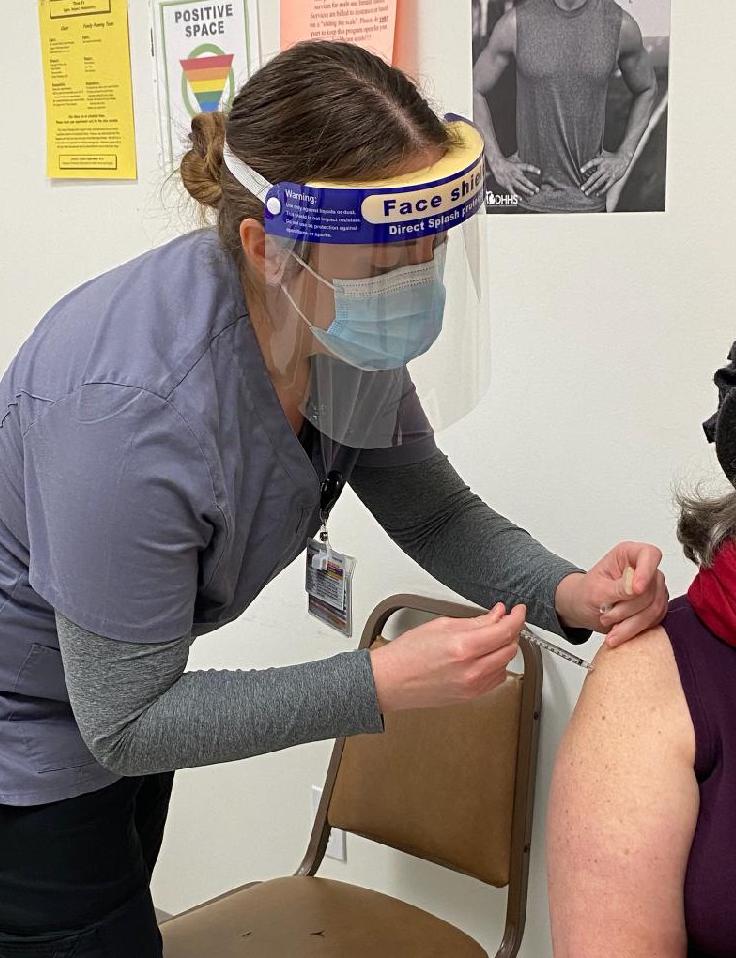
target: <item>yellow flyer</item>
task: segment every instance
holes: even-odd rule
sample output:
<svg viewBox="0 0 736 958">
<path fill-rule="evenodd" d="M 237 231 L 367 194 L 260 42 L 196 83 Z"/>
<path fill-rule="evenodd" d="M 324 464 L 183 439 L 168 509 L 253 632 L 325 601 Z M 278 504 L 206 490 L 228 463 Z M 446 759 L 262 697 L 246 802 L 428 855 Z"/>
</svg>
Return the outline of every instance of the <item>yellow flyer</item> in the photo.
<svg viewBox="0 0 736 958">
<path fill-rule="evenodd" d="M 135 179 L 137 175 L 128 30 L 127 0 L 39 0 L 39 9 L 45 89 L 47 132 L 47 175 L 52 178 Z"/>
</svg>

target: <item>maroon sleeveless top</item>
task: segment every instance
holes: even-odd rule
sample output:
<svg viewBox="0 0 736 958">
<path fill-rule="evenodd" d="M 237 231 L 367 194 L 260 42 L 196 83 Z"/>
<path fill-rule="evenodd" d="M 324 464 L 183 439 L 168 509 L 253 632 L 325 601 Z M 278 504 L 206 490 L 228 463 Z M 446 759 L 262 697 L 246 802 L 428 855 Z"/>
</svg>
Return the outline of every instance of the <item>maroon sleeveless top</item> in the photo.
<svg viewBox="0 0 736 958">
<path fill-rule="evenodd" d="M 695 730 L 696 744 L 695 770 L 700 796 L 700 808 L 686 875 L 684 894 L 685 914 L 689 945 L 688 958 L 734 958 L 736 950 L 736 649 L 716 637 L 697 617 L 688 599 L 682 596 L 671 603 L 663 625 L 671 642 Z"/>
</svg>

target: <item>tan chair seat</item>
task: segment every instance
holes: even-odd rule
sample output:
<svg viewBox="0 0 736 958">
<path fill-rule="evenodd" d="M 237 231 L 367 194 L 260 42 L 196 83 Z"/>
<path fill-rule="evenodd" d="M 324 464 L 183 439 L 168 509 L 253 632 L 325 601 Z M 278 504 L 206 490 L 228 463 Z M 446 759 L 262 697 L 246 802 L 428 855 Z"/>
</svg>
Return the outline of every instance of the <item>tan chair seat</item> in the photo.
<svg viewBox="0 0 736 958">
<path fill-rule="evenodd" d="M 334 958 L 489 958 L 479 944 L 455 927 L 418 908 L 377 892 L 341 882 L 313 877 L 290 876 L 239 890 L 177 916 L 161 926 L 166 958 Z"/>
</svg>

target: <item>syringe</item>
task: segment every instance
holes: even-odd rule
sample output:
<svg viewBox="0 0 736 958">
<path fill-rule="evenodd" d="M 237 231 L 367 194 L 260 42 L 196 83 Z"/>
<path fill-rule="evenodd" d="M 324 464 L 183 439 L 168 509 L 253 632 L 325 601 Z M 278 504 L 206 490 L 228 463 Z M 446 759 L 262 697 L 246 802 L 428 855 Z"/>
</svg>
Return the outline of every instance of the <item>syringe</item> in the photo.
<svg viewBox="0 0 736 958">
<path fill-rule="evenodd" d="M 526 628 L 522 628 L 521 633 L 529 642 L 589 671 L 594 671 L 594 666 L 585 660 L 576 656 L 569 652 L 541 638 Z"/>
</svg>

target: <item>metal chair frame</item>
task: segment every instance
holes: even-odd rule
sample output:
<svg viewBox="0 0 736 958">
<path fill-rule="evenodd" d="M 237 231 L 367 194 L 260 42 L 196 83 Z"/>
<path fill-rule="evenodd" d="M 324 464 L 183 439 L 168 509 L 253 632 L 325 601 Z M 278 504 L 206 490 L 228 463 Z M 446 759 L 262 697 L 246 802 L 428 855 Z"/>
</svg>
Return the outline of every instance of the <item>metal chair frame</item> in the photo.
<svg viewBox="0 0 736 958">
<path fill-rule="evenodd" d="M 543 669 L 541 651 L 522 635 L 519 642 L 524 662 L 519 737 L 516 763 L 511 842 L 511 852 L 504 935 L 494 958 L 515 958 L 520 947 L 526 922 L 526 908 L 542 698 Z M 359 648 L 366 649 L 380 636 L 390 617 L 399 611 L 410 610 L 437 616 L 476 617 L 482 610 L 469 605 L 410 594 L 397 594 L 384 600 L 374 609 L 363 630 Z M 296 874 L 303 876 L 315 876 L 324 857 L 331 829 L 328 820 L 328 811 L 339 769 L 346 739 L 340 738 L 335 743 L 306 854 Z"/>
</svg>

